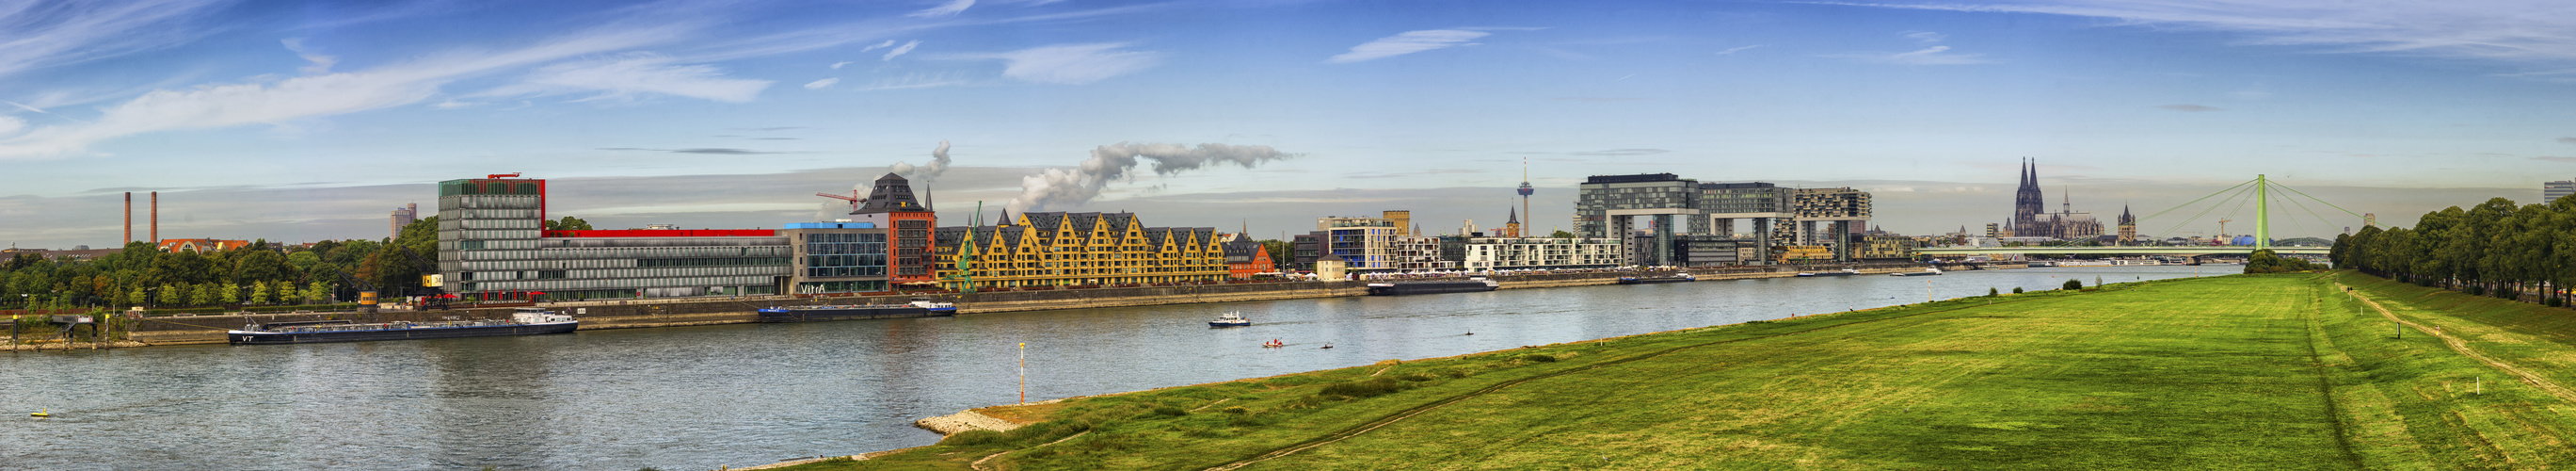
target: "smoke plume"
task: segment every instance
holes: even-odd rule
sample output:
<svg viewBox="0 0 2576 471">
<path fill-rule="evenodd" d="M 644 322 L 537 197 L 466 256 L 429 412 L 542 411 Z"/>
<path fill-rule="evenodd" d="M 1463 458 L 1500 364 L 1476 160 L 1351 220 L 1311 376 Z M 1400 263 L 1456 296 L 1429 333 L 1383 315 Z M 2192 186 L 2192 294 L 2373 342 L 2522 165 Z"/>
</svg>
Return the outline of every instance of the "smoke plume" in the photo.
<svg viewBox="0 0 2576 471">
<path fill-rule="evenodd" d="M 907 162 L 899 162 L 891 167 L 890 171 L 904 177 L 912 183 L 923 184 L 932 183 L 949 168 L 951 161 L 948 152 L 950 145 L 948 141 L 942 140 L 932 152 L 932 160 L 926 165 L 917 167 Z"/>
<path fill-rule="evenodd" d="M 1090 152 L 1090 157 L 1072 169 L 1054 168 L 1022 178 L 1022 192 L 1009 203 L 1008 208 L 1016 212 L 1067 208 L 1083 204 L 1093 199 L 1109 184 L 1129 179 L 1140 158 L 1152 161 L 1151 171 L 1158 175 L 1167 175 L 1201 168 L 1208 165 L 1231 163 L 1250 169 L 1266 161 L 1290 158 L 1298 155 L 1282 153 L 1268 146 L 1235 146 L 1211 143 L 1190 147 L 1179 144 L 1157 143 L 1135 144 L 1123 143 L 1099 146 Z"/>
</svg>

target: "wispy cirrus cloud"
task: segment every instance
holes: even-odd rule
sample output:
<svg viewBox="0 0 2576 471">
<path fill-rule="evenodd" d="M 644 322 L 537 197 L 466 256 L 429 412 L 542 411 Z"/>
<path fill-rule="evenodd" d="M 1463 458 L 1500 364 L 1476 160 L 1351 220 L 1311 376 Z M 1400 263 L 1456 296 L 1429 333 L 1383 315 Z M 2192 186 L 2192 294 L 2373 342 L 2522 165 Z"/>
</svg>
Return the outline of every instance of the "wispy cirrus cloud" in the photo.
<svg viewBox="0 0 2576 471">
<path fill-rule="evenodd" d="M 764 151 L 734 148 L 692 148 L 670 149 L 613 147 L 611 148 L 597 148 L 597 150 L 628 151 L 648 151 L 693 154 L 730 155 L 788 154 L 799 152 L 783 151 Z"/>
<path fill-rule="evenodd" d="M 2010 0 L 1983 2 L 1811 2 L 1822 4 L 1966 12 L 2047 14 L 2117 19 L 2133 25 L 2194 28 L 2243 34 L 2255 45 L 2318 46 L 2329 52 L 2369 52 L 2418 54 L 2427 56 L 2549 63 L 2561 66 L 2576 63 L 2576 23 L 2576 3 L 2514 0 L 2392 1 L 2357 2 L 2334 0 L 2220 0 L 2143 2 L 2108 0 Z"/>
<path fill-rule="evenodd" d="M 2544 161 L 2562 163 L 2576 163 L 2576 157 L 2542 156 L 2531 157 L 2530 160 Z"/>
<path fill-rule="evenodd" d="M 1948 46 L 1934 46 L 1926 48 L 1902 53 L 1889 53 L 1839 54 L 1826 56 L 1868 62 L 1904 65 L 1964 65 L 1993 63 L 1993 61 L 1984 59 L 1982 54 L 1964 54 L 1947 52 L 1952 48 Z"/>
<path fill-rule="evenodd" d="M 31 69 L 77 63 L 176 45 L 203 35 L 205 30 L 190 23 L 201 17 L 210 15 L 231 1 L 224 0 L 144 0 L 115 2 L 65 2 L 46 4 L 23 2 L 0 3 L 0 76 L 12 75 Z"/>
<path fill-rule="evenodd" d="M 1742 46 L 1723 50 L 1715 53 L 1715 55 L 1728 55 L 1746 50 L 1762 47 L 1762 45 L 1749 45 L 1747 46 Z"/>
<path fill-rule="evenodd" d="M 660 54 L 636 52 L 600 59 L 549 65 L 533 71 L 523 82 L 477 94 L 488 96 L 545 95 L 596 92 L 600 94 L 579 101 L 608 100 L 631 100 L 650 94 L 670 95 L 737 103 L 751 101 L 772 82 L 765 80 L 723 78 L 723 71 L 712 66 L 675 64 L 676 59 Z"/>
<path fill-rule="evenodd" d="M 855 88 L 858 91 L 871 91 L 934 88 L 939 87 L 968 85 L 973 82 L 945 73 L 937 74 L 908 74 L 902 77 L 884 79 L 873 83 Z"/>
<path fill-rule="evenodd" d="M 909 53 L 919 46 L 921 41 L 917 40 L 913 40 L 896 47 L 882 56 L 881 61 L 889 61 L 894 58 Z"/>
<path fill-rule="evenodd" d="M 912 17 L 934 18 L 953 16 L 962 12 L 976 4 L 976 0 L 951 0 L 946 3 L 930 8 L 919 11 L 906 15 Z"/>
<path fill-rule="evenodd" d="M 826 78 L 807 83 L 803 87 L 810 90 L 820 89 L 829 87 L 839 82 L 840 78 Z"/>
<path fill-rule="evenodd" d="M 1346 63 L 1359 62 L 1451 47 L 1477 45 L 1469 41 L 1491 35 L 1487 32 L 1460 29 L 1412 30 L 1354 46 L 1347 52 L 1327 58 L 1327 63 Z"/>
<path fill-rule="evenodd" d="M 360 71 L 331 73 L 269 81 L 203 85 L 181 90 L 157 89 L 104 109 L 96 120 L 37 128 L 0 140 L 0 158 L 52 157 L 85 151 L 92 143 L 124 136 L 168 130 L 214 128 L 260 123 L 278 123 L 301 118 L 333 115 L 412 104 L 434 97 L 442 85 L 457 79 L 566 58 L 622 50 L 670 40 L 687 28 L 676 24 L 653 27 L 601 29 L 567 35 L 519 49 L 495 51 L 456 51 L 421 60 Z"/>
<path fill-rule="evenodd" d="M 2198 112 L 2221 111 L 2225 109 L 2216 107 L 2193 104 L 2170 104 L 2157 106 L 2156 108 L 2175 111 L 2190 112 Z"/>
<path fill-rule="evenodd" d="M 1003 75 L 1016 80 L 1039 83 L 1068 84 L 1086 84 L 1159 66 L 1162 52 L 1125 50 L 1131 43 L 1095 43 L 1046 46 L 1001 53 L 956 55 L 950 57 L 966 59 L 1002 60 L 1006 63 Z"/>
</svg>

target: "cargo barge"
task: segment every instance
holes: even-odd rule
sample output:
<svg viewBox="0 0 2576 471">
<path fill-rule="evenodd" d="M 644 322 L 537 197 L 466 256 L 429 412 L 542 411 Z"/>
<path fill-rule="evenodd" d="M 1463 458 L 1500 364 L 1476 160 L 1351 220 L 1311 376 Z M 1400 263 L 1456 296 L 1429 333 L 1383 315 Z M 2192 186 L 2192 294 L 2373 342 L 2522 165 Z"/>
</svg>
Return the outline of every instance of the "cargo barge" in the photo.
<svg viewBox="0 0 2576 471">
<path fill-rule="evenodd" d="M 1668 283 L 1689 282 L 1697 281 L 1695 277 L 1687 273 L 1679 273 L 1674 275 L 1646 277 L 1622 277 L 1617 280 L 1616 284 L 1626 285 Z"/>
<path fill-rule="evenodd" d="M 578 329 L 578 320 L 572 316 L 536 308 L 520 308 L 507 320 L 476 320 L 470 321 L 359 323 L 343 320 L 281 322 L 246 325 L 243 329 L 227 331 L 228 343 L 235 345 L 264 345 L 501 336 L 533 335 L 569 333 Z"/>
<path fill-rule="evenodd" d="M 1479 278 L 1466 281 L 1440 281 L 1389 283 L 1372 283 L 1367 285 L 1368 295 L 1381 296 L 1447 293 L 1493 291 L 1499 288 L 1499 284 L 1493 281 Z"/>
<path fill-rule="evenodd" d="M 953 304 L 932 302 L 925 298 L 915 298 L 911 303 L 899 305 L 829 305 L 772 307 L 757 310 L 757 322 L 772 323 L 852 320 L 897 318 L 953 316 L 957 311 Z"/>
</svg>

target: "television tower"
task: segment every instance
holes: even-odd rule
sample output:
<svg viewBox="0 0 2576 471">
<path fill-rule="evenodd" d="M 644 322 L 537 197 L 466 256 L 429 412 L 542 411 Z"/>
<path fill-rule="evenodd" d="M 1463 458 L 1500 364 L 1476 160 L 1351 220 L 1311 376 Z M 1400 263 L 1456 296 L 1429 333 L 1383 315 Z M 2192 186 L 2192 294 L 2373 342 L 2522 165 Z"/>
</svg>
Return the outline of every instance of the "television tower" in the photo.
<svg viewBox="0 0 2576 471">
<path fill-rule="evenodd" d="M 1527 158 L 1524 156 L 1524 179 L 1516 190 L 1523 200 L 1522 214 L 1531 214 L 1534 222 L 1534 214 L 1529 209 L 1529 198 L 1534 192 L 1534 188 L 1528 180 L 1528 171 Z M 1514 234 L 1513 237 L 1530 237 L 1525 234 Z"/>
</svg>

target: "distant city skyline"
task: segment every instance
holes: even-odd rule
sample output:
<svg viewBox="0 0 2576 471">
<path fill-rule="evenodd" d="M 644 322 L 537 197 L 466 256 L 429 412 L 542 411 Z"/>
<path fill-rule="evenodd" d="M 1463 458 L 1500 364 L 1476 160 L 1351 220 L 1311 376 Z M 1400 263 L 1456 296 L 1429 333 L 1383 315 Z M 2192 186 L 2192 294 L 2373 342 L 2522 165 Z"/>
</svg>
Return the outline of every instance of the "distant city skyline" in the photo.
<svg viewBox="0 0 2576 471">
<path fill-rule="evenodd" d="M 844 192 L 902 163 L 928 173 L 943 217 L 962 222 L 975 202 L 1056 201 L 1046 211 L 1138 211 L 1150 224 L 1303 233 L 1316 217 L 1409 208 L 1426 231 L 1453 231 L 1464 218 L 1500 228 L 1527 160 L 1535 194 L 1523 219 L 1532 234 L 1569 228 L 1574 185 L 1588 175 L 1670 172 L 1707 180 L 1852 187 L 1875 193 L 1880 228 L 1922 235 L 2004 220 L 2011 208 L 2015 161 L 2036 158 L 2052 205 L 2071 186 L 2076 207 L 2102 215 L 2125 203 L 2143 216 L 2262 173 L 2397 226 L 2426 211 L 2501 196 L 2533 204 L 2542 182 L 2576 178 L 2576 83 L 2576 6 L 2489 2 L 2110 2 L 2055 0 L 1953 3 L 1719 2 L 1337 2 L 1328 1 L 1098 2 L 929 0 L 848 5 L 795 2 L 393 2 L 368 5 L 261 1 L 59 2 L 1 13 L 0 44 L 0 152 L 10 191 L 0 192 L 0 240 L 23 247 L 115 246 L 121 191 L 162 191 L 164 238 L 305 240 L 381 237 L 391 209 L 434 199 L 429 182 L 513 171 L 564 183 L 558 212 L 612 225 L 772 226 L 816 218 L 823 192 Z M 1132 150 L 1133 170 L 1103 178 L 1073 171 L 1102 150 Z M 1214 151 L 1184 167 L 1154 157 L 1153 144 Z M 2275 227 L 2281 237 L 2330 236 L 2332 229 Z M 2141 235 L 2164 235 L 2164 221 L 2146 219 Z"/>
</svg>

